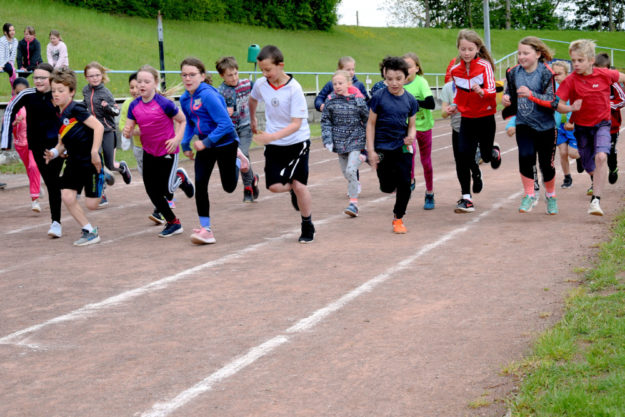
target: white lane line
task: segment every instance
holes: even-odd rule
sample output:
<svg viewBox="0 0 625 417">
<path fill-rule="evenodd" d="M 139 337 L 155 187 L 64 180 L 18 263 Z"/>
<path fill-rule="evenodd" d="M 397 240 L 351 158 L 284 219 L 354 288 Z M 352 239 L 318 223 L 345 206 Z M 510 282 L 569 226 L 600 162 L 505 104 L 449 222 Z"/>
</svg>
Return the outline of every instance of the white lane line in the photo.
<svg viewBox="0 0 625 417">
<path fill-rule="evenodd" d="M 142 413 L 140 417 L 166 417 L 204 393 L 212 390 L 215 385 L 234 375 L 289 341 L 296 334 L 308 331 L 335 312 L 339 311 L 352 301 L 364 294 L 371 292 L 377 287 L 394 277 L 397 273 L 406 269 L 419 258 L 431 251 L 443 245 L 457 236 L 465 232 L 484 218 L 510 201 L 518 198 L 522 193 L 516 192 L 495 204 L 488 210 L 466 222 L 464 226 L 459 227 L 447 233 L 435 241 L 422 247 L 419 251 L 349 292 L 333 302 L 316 311 L 278 335 L 259 345 L 250 349 L 247 353 L 235 358 L 218 370 L 188 389 L 179 394 L 171 400 L 155 403 L 151 409 Z"/>
</svg>

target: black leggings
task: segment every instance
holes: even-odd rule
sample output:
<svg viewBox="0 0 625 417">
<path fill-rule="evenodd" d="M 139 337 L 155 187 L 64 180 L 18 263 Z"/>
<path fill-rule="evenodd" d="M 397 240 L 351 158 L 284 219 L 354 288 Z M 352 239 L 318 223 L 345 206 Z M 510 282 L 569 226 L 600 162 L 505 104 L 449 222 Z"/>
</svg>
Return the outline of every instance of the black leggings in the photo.
<svg viewBox="0 0 625 417">
<path fill-rule="evenodd" d="M 555 129 L 549 129 L 545 131 L 538 131 L 526 125 L 516 125 L 516 139 L 518 147 L 519 169 L 521 175 L 527 178 L 534 179 L 534 167 L 536 164 L 536 155 L 538 155 L 539 166 L 545 183 L 551 181 L 555 176 L 555 169 L 554 162 L 556 147 L 556 133 Z"/>
<path fill-rule="evenodd" d="M 58 157 L 46 163 L 43 150 L 32 150 L 35 161 L 44 182 L 47 188 L 52 221 L 61 222 L 61 203 L 62 205 L 60 182 L 60 175 L 64 162 L 63 158 Z"/>
<path fill-rule="evenodd" d="M 479 144 L 482 160 L 486 163 L 490 162 L 491 158 L 496 126 L 494 115 L 478 118 L 461 118 L 461 123 L 458 142 L 458 152 L 459 158 L 456 159 L 456 167 L 457 175 L 461 188 L 462 195 L 470 194 L 471 186 L 471 168 L 475 162 L 475 153 Z"/>
<path fill-rule="evenodd" d="M 403 153 L 402 147 L 393 151 L 383 150 L 375 150 L 381 156 L 381 160 L 376 169 L 381 191 L 385 193 L 392 193 L 396 190 L 396 199 L 393 211 L 397 219 L 401 219 L 404 215 L 411 196 L 411 182 L 412 154 L 408 153 Z"/>
<path fill-rule="evenodd" d="M 454 158 L 456 162 L 456 166 L 458 166 L 457 163 L 460 157 L 459 151 L 458 149 L 459 133 L 452 129 L 452 146 Z M 473 161 L 470 168 L 471 174 L 473 178 L 481 175 L 478 163 L 474 156 Z"/>
<path fill-rule="evenodd" d="M 163 215 L 168 222 L 174 221 L 176 217 L 169 205 L 168 200 L 173 200 L 173 194 L 181 181 L 176 173 L 178 162 L 178 154 L 169 154 L 157 157 L 148 153 L 143 150 L 143 177 L 145 190 L 156 209 Z"/>
<path fill-rule="evenodd" d="M 195 158 L 195 195 L 197 212 L 199 217 L 210 217 L 210 204 L 208 192 L 208 184 L 216 162 L 220 173 L 222 187 L 227 193 L 231 193 L 236 189 L 239 176 L 239 169 L 237 165 L 237 150 L 238 144 L 234 142 L 229 145 L 202 150 L 197 152 Z"/>
<path fill-rule="evenodd" d="M 617 155 L 616 146 L 619 134 L 619 132 L 615 132 L 617 133 L 611 133 L 611 149 L 607 159 L 608 166 L 610 171 L 614 171 L 617 167 Z"/>
</svg>

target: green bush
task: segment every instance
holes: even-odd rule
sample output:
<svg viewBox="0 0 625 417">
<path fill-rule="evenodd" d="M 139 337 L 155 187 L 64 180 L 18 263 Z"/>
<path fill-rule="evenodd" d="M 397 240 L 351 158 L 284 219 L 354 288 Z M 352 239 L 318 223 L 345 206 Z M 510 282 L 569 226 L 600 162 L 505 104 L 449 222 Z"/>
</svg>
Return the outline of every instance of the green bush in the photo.
<svg viewBox="0 0 625 417">
<path fill-rule="evenodd" d="M 66 3 L 107 13 L 146 17 L 155 17 L 160 9 L 163 16 L 169 19 L 182 20 L 217 21 L 256 25 L 273 28 L 296 30 L 303 29 L 328 31 L 337 21 L 336 9 L 339 0 L 293 0 L 289 1 L 277 0 L 264 0 L 252 2 L 244 0 L 231 0 L 227 3 L 219 0 L 187 0 L 183 2 L 176 0 L 61 0 Z"/>
</svg>

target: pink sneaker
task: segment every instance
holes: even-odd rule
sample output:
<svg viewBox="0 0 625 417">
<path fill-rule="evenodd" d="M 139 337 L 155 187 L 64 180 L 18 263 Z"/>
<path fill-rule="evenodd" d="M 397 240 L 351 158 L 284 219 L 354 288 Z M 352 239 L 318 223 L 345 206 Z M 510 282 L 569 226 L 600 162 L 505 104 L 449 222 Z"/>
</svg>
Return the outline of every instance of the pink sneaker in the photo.
<svg viewBox="0 0 625 417">
<path fill-rule="evenodd" d="M 201 227 L 198 229 L 193 229 L 193 233 L 191 235 L 191 239 L 192 243 L 201 245 L 202 244 L 212 244 L 217 242 L 211 230 Z"/>
<path fill-rule="evenodd" d="M 237 157 L 240 161 L 240 172 L 245 173 L 247 173 L 250 169 L 250 163 L 246 156 L 244 155 L 240 149 L 237 149 Z"/>
</svg>

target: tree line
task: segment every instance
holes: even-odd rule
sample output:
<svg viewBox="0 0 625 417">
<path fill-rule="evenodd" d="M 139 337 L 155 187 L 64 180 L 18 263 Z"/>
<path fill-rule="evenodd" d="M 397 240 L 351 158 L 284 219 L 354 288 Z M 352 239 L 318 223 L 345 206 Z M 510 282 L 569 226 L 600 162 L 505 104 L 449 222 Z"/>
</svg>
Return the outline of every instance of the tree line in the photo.
<svg viewBox="0 0 625 417">
<path fill-rule="evenodd" d="M 490 11 L 489 15 L 491 28 L 504 29 L 568 29 L 602 31 L 625 31 L 625 0 L 490 0 L 489 5 Z M 468 27 L 483 27 L 483 0 L 390 0 L 385 7 L 392 19 L 389 23 L 404 26 L 436 27 L 441 28 Z"/>
</svg>

